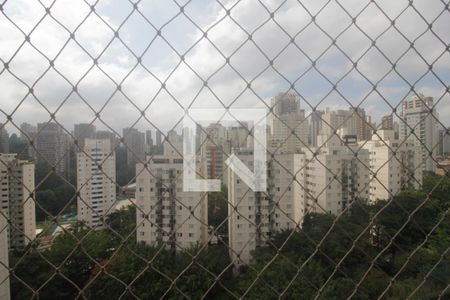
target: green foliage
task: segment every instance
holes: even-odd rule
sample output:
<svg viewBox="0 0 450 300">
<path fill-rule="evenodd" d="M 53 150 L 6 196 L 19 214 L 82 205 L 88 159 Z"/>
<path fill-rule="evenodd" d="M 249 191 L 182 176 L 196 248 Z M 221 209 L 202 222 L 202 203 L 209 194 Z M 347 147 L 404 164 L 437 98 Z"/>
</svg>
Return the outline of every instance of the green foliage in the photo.
<svg viewBox="0 0 450 300">
<path fill-rule="evenodd" d="M 121 241 L 126 240 L 134 243 L 136 240 L 136 207 L 133 205 L 131 205 L 126 208 L 112 213 L 107 216 L 106 221 L 109 227 L 119 235 L 117 238 Z"/>
<path fill-rule="evenodd" d="M 64 181 L 61 177 L 51 170 L 51 168 L 48 164 L 42 163 L 37 163 L 35 171 L 36 194 L 35 196 L 37 204 L 36 205 L 36 219 L 38 222 L 44 220 L 48 217 L 53 217 L 74 210 L 76 201 L 75 194 L 76 192 L 75 187 Z M 63 210 L 66 205 L 70 206 L 69 210 Z"/>
<path fill-rule="evenodd" d="M 353 299 L 406 299 L 414 292 L 410 299 L 435 299 L 450 281 L 450 258 L 441 255 L 450 247 L 450 217 L 443 214 L 449 203 L 450 186 L 447 178 L 432 177 L 425 179 L 423 191 L 409 191 L 399 194 L 390 201 L 381 201 L 374 205 L 368 205 L 360 201 L 353 203 L 350 212 L 337 218 L 326 214 L 308 214 L 299 230 L 284 230 L 273 235 L 268 246 L 258 248 L 254 251 L 252 264 L 233 274 L 226 246 L 221 244 L 202 248 L 198 245 L 185 251 L 174 252 L 134 242 L 135 209 L 123 210 L 108 215 L 107 222 L 120 236 L 106 229 L 91 232 L 78 223 L 72 230 L 57 237 L 51 249 L 39 252 L 31 248 L 28 253 L 12 253 L 10 266 L 14 271 L 11 281 L 13 299 L 27 299 L 33 297 L 33 291 L 39 288 L 39 299 L 72 299 L 78 297 L 92 299 L 158 299 L 162 297 L 169 299 L 198 299 L 207 294 L 205 299 L 225 299 L 234 298 L 228 292 L 247 299 L 278 299 L 281 294 L 283 299 L 347 299 L 351 294 Z M 210 222 L 216 226 L 222 222 L 226 199 L 224 193 L 209 195 L 212 200 L 209 211 L 220 216 L 210 218 Z M 127 242 L 122 239 L 129 235 L 132 239 Z M 437 222 L 442 219 L 442 223 L 436 227 Z"/>
</svg>

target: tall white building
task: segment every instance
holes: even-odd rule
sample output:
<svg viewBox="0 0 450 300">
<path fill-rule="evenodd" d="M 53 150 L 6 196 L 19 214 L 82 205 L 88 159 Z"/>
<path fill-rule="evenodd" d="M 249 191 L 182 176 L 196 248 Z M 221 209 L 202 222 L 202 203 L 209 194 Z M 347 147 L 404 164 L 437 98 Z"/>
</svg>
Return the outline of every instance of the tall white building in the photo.
<svg viewBox="0 0 450 300">
<path fill-rule="evenodd" d="M 3 214 L 0 214 L 0 299 L 9 300 L 10 298 L 10 287 L 9 270 L 8 241 L 8 226 L 7 220 Z"/>
<path fill-rule="evenodd" d="M 9 248 L 14 248 L 21 249 L 28 245 L 35 237 L 36 226 L 35 217 L 35 212 L 34 191 L 35 187 L 34 176 L 34 164 L 28 161 L 18 160 L 15 154 L 0 154 L 0 184 L 1 188 L 0 195 L 1 208 L 3 213 L 11 223 L 8 227 L 8 236 Z"/>
<path fill-rule="evenodd" d="M 86 139 L 84 145 L 84 152 L 77 152 L 77 184 L 80 194 L 77 200 L 78 219 L 90 227 L 95 228 L 101 228 L 105 225 L 103 219 L 110 211 L 116 199 L 116 185 L 115 154 L 111 150 L 110 139 L 99 140 L 95 139 Z"/>
<path fill-rule="evenodd" d="M 287 93 L 281 93 L 274 97 L 271 101 L 272 112 L 271 116 L 272 122 L 272 140 L 281 146 L 282 151 L 286 153 L 293 153 L 309 143 L 309 126 L 308 121 L 305 117 L 305 111 L 300 108 L 300 99 L 295 93 L 291 92 Z"/>
<path fill-rule="evenodd" d="M 394 130 L 379 130 L 372 138 L 372 140 L 360 145 L 369 152 L 371 173 L 370 182 L 369 202 L 374 203 L 379 200 L 388 200 L 403 190 L 412 189 L 419 189 L 422 184 L 422 167 L 420 166 L 421 160 L 421 147 L 415 145 L 409 141 L 403 142 L 395 138 Z"/>
<path fill-rule="evenodd" d="M 253 192 L 232 170 L 228 170 L 229 232 L 229 241 L 230 255 L 236 266 L 251 262 L 251 253 L 256 247 L 265 245 L 272 234 L 287 229 L 295 230 L 302 225 L 304 216 L 309 212 L 339 214 L 358 199 L 365 201 L 369 199 L 370 163 L 368 150 L 360 149 L 355 140 L 347 141 L 345 145 L 336 135 L 329 140 L 319 135 L 318 144 L 323 146 L 319 148 L 313 148 L 313 153 L 307 148 L 300 149 L 299 153 L 278 153 L 270 157 L 267 163 L 268 175 L 267 192 Z M 251 150 L 240 150 L 236 154 L 241 161 L 251 169 L 253 168 L 253 155 Z"/>
<path fill-rule="evenodd" d="M 421 147 L 422 153 L 423 170 L 426 171 L 434 172 L 436 167 L 435 161 L 438 150 L 438 123 L 437 121 L 438 115 L 433 106 L 433 98 L 422 95 L 415 96 L 410 100 L 403 101 L 401 116 L 399 137 L 401 141 L 407 139 L 415 145 Z"/>
<path fill-rule="evenodd" d="M 304 188 L 304 194 L 301 199 L 305 204 L 303 213 L 309 212 L 339 214 L 355 201 L 359 199 L 365 202 L 369 197 L 369 167 L 370 163 L 369 158 L 369 154 L 367 150 L 359 148 L 355 141 L 342 142 L 337 136 L 332 136 L 330 140 L 323 136 L 319 136 L 318 143 L 325 146 L 318 148 L 312 148 L 312 152 L 305 149 L 303 156 L 304 160 L 302 169 L 299 173 L 298 179 Z"/>
<path fill-rule="evenodd" d="M 188 248 L 198 243 L 206 243 L 208 239 L 208 223 L 207 192 L 183 192 L 183 157 L 168 146 L 163 147 L 166 152 L 162 155 L 148 156 L 146 163 L 138 163 L 136 167 L 136 180 L 137 228 L 136 233 L 138 242 L 143 242 L 149 245 L 156 246 L 164 245 L 168 249 L 176 250 L 180 248 Z"/>
<path fill-rule="evenodd" d="M 267 162 L 268 173 L 267 192 L 253 192 L 232 170 L 228 168 L 228 198 L 229 204 L 228 215 L 229 253 L 235 265 L 248 264 L 251 260 L 251 252 L 257 247 L 266 245 L 271 235 L 285 229 L 294 229 L 302 222 L 303 214 L 302 188 L 297 181 L 293 179 L 303 162 L 301 154 L 288 153 L 290 154 L 277 154 Z M 241 150 L 235 153 L 244 164 L 252 169 L 253 163 L 253 154 L 251 150 Z"/>
</svg>

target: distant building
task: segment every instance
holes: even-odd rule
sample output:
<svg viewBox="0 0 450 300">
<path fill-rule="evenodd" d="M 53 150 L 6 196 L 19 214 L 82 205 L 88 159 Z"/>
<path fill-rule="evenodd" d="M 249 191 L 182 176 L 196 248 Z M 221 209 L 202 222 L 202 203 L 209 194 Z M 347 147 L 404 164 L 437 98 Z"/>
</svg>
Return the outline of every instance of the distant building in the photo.
<svg viewBox="0 0 450 300">
<path fill-rule="evenodd" d="M 372 135 L 372 124 L 371 117 L 366 115 L 365 109 L 359 107 L 355 107 L 354 110 L 353 116 L 352 116 L 355 123 L 356 133 L 356 135 L 359 141 L 366 141 L 371 139 Z"/>
<path fill-rule="evenodd" d="M 111 212 L 111 208 L 114 204 L 116 200 L 116 189 L 115 154 L 111 150 L 110 140 L 85 139 L 84 152 L 77 152 L 77 187 L 80 193 L 77 199 L 78 220 L 85 222 L 88 227 L 97 228 L 104 228 L 104 217 Z"/>
<path fill-rule="evenodd" d="M 394 119 L 392 113 L 391 115 L 387 115 L 382 117 L 382 124 L 381 129 L 389 130 L 393 130 L 394 128 Z"/>
<path fill-rule="evenodd" d="M 9 135 L 5 127 L 5 124 L 0 123 L 0 153 L 9 153 Z"/>
<path fill-rule="evenodd" d="M 9 300 L 10 298 L 10 290 L 9 265 L 8 239 L 8 222 L 4 215 L 0 213 L 0 299 Z"/>
<path fill-rule="evenodd" d="M 310 212 L 323 213 L 339 214 L 352 204 L 356 200 L 366 201 L 369 197 L 369 161 L 370 163 L 369 151 L 360 148 L 355 141 L 356 137 L 355 135 L 345 137 L 343 142 L 336 136 L 329 137 L 325 136 L 319 136 L 318 145 L 324 145 L 320 148 L 311 148 L 312 152 L 306 149 L 303 152 L 302 168 L 299 172 L 298 177 L 304 189 L 304 195 L 302 199 L 304 203 L 304 213 Z M 356 158 L 354 152 L 358 153 Z"/>
<path fill-rule="evenodd" d="M 136 167 L 137 177 L 136 181 L 137 227 L 137 241 L 156 246 L 164 245 L 167 249 L 176 250 L 189 247 L 199 243 L 206 243 L 208 238 L 208 223 L 207 192 L 183 192 L 183 159 L 176 151 L 147 157 L 147 166 L 139 162 Z M 172 149 L 168 145 L 165 149 Z"/>
<path fill-rule="evenodd" d="M 410 100 L 404 100 L 402 107 L 400 125 L 400 140 L 402 141 L 407 139 L 417 146 L 421 147 L 422 151 L 422 166 L 424 171 L 435 172 L 436 165 L 435 161 L 438 151 L 438 123 L 437 121 L 438 115 L 433 105 L 433 98 L 422 95 L 415 96 Z"/>
<path fill-rule="evenodd" d="M 274 97 L 271 101 L 272 115 L 271 113 L 272 125 L 272 139 L 279 144 L 283 152 L 290 153 L 294 153 L 302 147 L 308 145 L 309 129 L 308 121 L 305 117 L 305 111 L 300 108 L 300 99 L 298 95 L 292 92 L 287 93 L 281 93 Z"/>
<path fill-rule="evenodd" d="M 151 153 L 153 149 L 153 143 L 152 132 L 151 130 L 147 130 L 145 133 L 145 143 L 146 147 L 145 152 L 147 153 Z"/>
<path fill-rule="evenodd" d="M 372 140 L 364 143 L 360 143 L 363 148 L 369 151 L 371 175 L 370 176 L 370 190 L 368 199 L 370 203 L 374 203 L 380 200 L 388 200 L 402 191 L 410 189 L 418 189 L 421 187 L 423 178 L 421 165 L 421 148 L 408 141 L 402 143 L 399 139 L 395 139 L 394 130 L 379 130 Z"/>
<path fill-rule="evenodd" d="M 56 173 L 62 176 L 66 177 L 67 175 L 69 156 L 69 138 L 61 126 L 56 123 L 38 123 L 38 132 L 36 138 L 36 143 L 37 159 L 38 163 L 48 164 L 52 167 L 56 167 Z"/>
<path fill-rule="evenodd" d="M 322 117 L 322 127 L 319 134 L 330 137 L 335 134 L 341 137 L 348 135 L 356 135 L 358 140 L 361 141 L 370 140 L 372 133 L 372 129 L 371 118 L 367 116 L 364 109 L 360 108 L 351 108 L 348 110 L 331 110 L 328 107 Z"/>
<path fill-rule="evenodd" d="M 113 132 L 105 130 L 99 130 L 96 132 L 95 139 L 101 139 L 99 140 L 106 139 L 110 140 L 111 150 L 114 151 L 119 146 L 120 142 L 120 141 L 116 134 Z"/>
<path fill-rule="evenodd" d="M 316 110 L 311 113 L 310 122 L 310 130 L 309 134 L 310 140 L 310 145 L 316 147 L 314 146 L 318 146 L 317 143 L 317 138 L 319 134 L 322 127 L 322 116 L 324 113 L 324 111 Z"/>
<path fill-rule="evenodd" d="M 229 253 L 236 267 L 247 264 L 251 261 L 251 254 L 257 247 L 264 246 L 274 233 L 287 229 L 295 229 L 297 225 L 300 225 L 303 218 L 304 210 L 303 193 L 302 188 L 298 181 L 293 180 L 294 174 L 301 168 L 302 160 L 302 154 L 277 154 L 267 162 L 268 173 L 267 192 L 253 192 L 232 170 L 228 168 L 228 213 Z M 253 150 L 243 149 L 235 153 L 244 164 L 250 167 L 253 162 Z"/>
<path fill-rule="evenodd" d="M 34 175 L 34 164 L 28 161 L 18 160 L 16 154 L 0 154 L 0 177 L 1 186 L 0 199 L 2 212 L 8 219 L 10 223 L 8 227 L 8 240 L 10 249 L 22 249 L 28 245 L 35 237 L 36 228 L 35 215 L 35 207 L 34 192 L 35 188 Z"/>
<path fill-rule="evenodd" d="M 125 146 L 127 150 L 127 164 L 132 165 L 138 162 L 144 161 L 145 157 L 145 133 L 141 132 L 135 128 L 124 128 L 123 131 L 123 139 Z"/>
<path fill-rule="evenodd" d="M 156 131 L 156 138 L 155 136 L 156 141 L 155 145 L 158 150 L 157 154 L 161 154 L 163 153 L 162 148 L 162 141 L 163 143 L 162 133 L 158 128 Z"/>
<path fill-rule="evenodd" d="M 26 143 L 26 156 L 31 160 L 35 161 L 37 157 L 35 148 L 36 142 L 37 126 L 32 125 L 27 123 L 22 123 L 20 126 L 20 139 Z"/>
<path fill-rule="evenodd" d="M 82 123 L 78 124 L 74 124 L 74 131 L 73 135 L 75 139 L 77 142 L 77 146 L 75 147 L 75 151 L 78 152 L 84 149 L 85 139 L 95 139 L 96 137 L 96 129 L 95 125 L 87 123 Z"/>
<path fill-rule="evenodd" d="M 439 145 L 438 150 L 438 155 L 445 156 L 450 156 L 450 133 L 446 130 L 448 129 L 442 129 L 438 131 L 438 141 Z"/>
<path fill-rule="evenodd" d="M 200 147 L 201 151 L 201 157 L 205 160 L 206 166 L 206 174 L 207 178 L 214 179 L 222 179 L 223 171 L 223 166 L 225 157 L 225 153 L 228 149 L 230 145 L 227 141 L 227 128 L 219 124 L 211 124 L 205 128 L 201 128 L 197 134 L 200 134 L 200 139 L 196 142 L 198 143 L 197 147 Z M 236 142 L 238 142 L 239 138 L 238 136 Z"/>
</svg>

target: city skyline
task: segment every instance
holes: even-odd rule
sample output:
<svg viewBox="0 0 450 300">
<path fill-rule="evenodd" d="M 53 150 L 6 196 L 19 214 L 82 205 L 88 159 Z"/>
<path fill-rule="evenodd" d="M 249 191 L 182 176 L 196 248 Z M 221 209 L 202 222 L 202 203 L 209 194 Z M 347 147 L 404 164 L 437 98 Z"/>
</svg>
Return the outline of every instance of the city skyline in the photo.
<svg viewBox="0 0 450 300">
<path fill-rule="evenodd" d="M 450 34 L 450 0 L 71 0 L 0 0 L 0 300 L 21 299 L 380 299 L 450 299 Z"/>
<path fill-rule="evenodd" d="M 145 116 L 161 130 L 169 130 L 183 115 L 185 109 L 193 100 L 198 107 L 221 107 L 220 99 L 226 106 L 238 97 L 235 107 L 262 106 L 261 99 L 267 103 L 276 92 L 289 90 L 292 86 L 282 76 L 292 82 L 312 65 L 312 61 L 325 51 L 315 65 L 294 87 L 305 98 L 308 105 L 303 105 L 307 113 L 324 98 L 318 109 L 347 105 L 344 96 L 355 107 L 363 100 L 363 106 L 377 120 L 393 111 L 386 102 L 395 107 L 402 101 L 412 96 L 411 89 L 432 96 L 437 100 L 444 96 L 437 107 L 446 126 L 450 126 L 449 96 L 446 85 L 449 81 L 449 56 L 445 54 L 446 46 L 427 30 L 424 22 L 415 22 L 416 14 L 405 2 L 380 1 L 379 6 L 390 12 L 390 18 L 400 15 L 395 24 L 397 30 L 405 32 L 404 38 L 392 28 L 389 19 L 374 5 L 365 6 L 361 1 L 345 0 L 352 13 L 361 12 L 356 19 L 357 25 L 366 33 L 368 38 L 355 26 L 345 27 L 353 21 L 339 6 L 331 4 L 321 12 L 322 1 L 305 1 L 304 8 L 294 1 L 289 1 L 278 7 L 277 1 L 268 1 L 264 6 L 253 1 L 246 1 L 237 5 L 232 1 L 225 1 L 223 7 L 213 0 L 205 6 L 194 0 L 182 12 L 199 22 L 199 29 L 208 30 L 207 39 L 180 11 L 184 4 L 169 2 L 150 5 L 141 2 L 137 7 L 154 22 L 155 29 L 128 3 L 100 1 L 96 7 L 97 15 L 90 15 L 74 36 L 85 50 L 76 44 L 65 30 L 47 16 L 41 28 L 31 34 L 30 40 L 37 49 L 47 54 L 47 59 L 30 46 L 23 47 L 11 62 L 13 45 L 19 46 L 24 37 L 10 22 L 4 19 L 0 20 L 0 29 L 8 34 L 0 38 L 0 54 L 3 62 L 10 62 L 0 75 L 2 112 L 0 122 L 5 123 L 7 118 L 14 110 L 11 120 L 19 124 L 23 122 L 45 122 L 51 117 L 42 104 L 52 113 L 67 99 L 55 116 L 66 127 L 74 123 L 89 123 L 105 103 L 112 98 L 100 115 L 106 124 L 113 125 L 116 130 L 129 127 L 142 116 L 140 111 L 152 103 Z M 45 9 L 38 3 L 22 0 L 4 4 L 4 12 L 12 15 L 12 20 L 20 19 L 25 32 L 31 29 L 38 18 L 45 15 Z M 71 29 L 89 13 L 89 5 L 76 1 L 69 1 L 63 6 L 58 2 L 51 9 L 54 18 Z M 439 14 L 443 4 L 437 1 L 415 0 L 414 5 L 420 9 L 426 20 L 435 20 L 432 31 L 439 36 L 446 31 L 445 18 Z M 339 36 L 334 47 L 331 38 L 314 25 L 309 24 L 311 17 L 309 12 L 318 14 L 316 22 L 333 37 Z M 36 84 L 40 72 L 44 72 L 66 41 L 70 42 L 53 65 Z M 119 30 L 119 39 L 114 39 L 114 31 L 125 17 L 125 12 L 133 13 L 126 26 Z M 244 30 L 239 28 L 228 16 L 225 9 L 230 9 L 230 14 L 253 38 L 261 50 L 257 49 Z M 210 39 L 226 57 L 244 43 L 228 62 L 211 44 Z M 98 56 L 111 39 L 112 43 L 94 66 L 92 57 Z M 371 49 L 359 60 L 360 55 L 373 46 L 369 38 L 376 39 L 376 46 L 391 62 L 376 49 Z M 154 37 L 155 41 L 142 57 L 142 65 L 135 62 Z M 285 34 L 272 19 L 266 9 L 275 10 L 274 19 L 285 28 Z M 163 27 L 159 38 L 156 29 L 173 16 L 177 16 L 168 25 Z M 274 63 L 249 86 L 249 82 L 272 61 Z M 296 44 L 292 44 L 288 34 L 292 35 L 306 27 L 294 40 Z M 142 118 L 136 126 L 141 130 L 148 125 Z M 106 19 L 113 29 L 109 29 L 100 18 Z M 12 74 L 22 78 L 26 85 L 17 81 Z M 405 37 L 412 41 L 417 52 L 408 48 L 412 44 Z M 361 74 L 377 85 L 375 89 Z M 258 23 L 266 24 L 254 33 Z M 59 71 L 72 83 L 69 83 L 55 71 Z M 358 61 L 356 68 L 343 52 L 353 61 Z M 116 86 L 124 79 L 120 90 Z M 68 14 L 65 8 L 69 8 L 74 13 Z M 122 118 L 115 118 L 118 111 Z M 14 111 L 18 104 L 22 109 Z M 33 85 L 32 95 L 28 89 Z M 394 72 L 392 63 L 397 63 Z M 191 45 L 196 45 L 186 53 Z"/>
</svg>

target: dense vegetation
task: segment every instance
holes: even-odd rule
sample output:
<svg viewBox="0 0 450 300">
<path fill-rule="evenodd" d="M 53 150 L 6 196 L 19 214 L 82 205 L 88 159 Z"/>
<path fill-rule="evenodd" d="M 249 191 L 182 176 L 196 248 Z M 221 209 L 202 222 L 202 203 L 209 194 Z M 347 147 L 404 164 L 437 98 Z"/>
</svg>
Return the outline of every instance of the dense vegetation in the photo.
<svg viewBox="0 0 450 300">
<path fill-rule="evenodd" d="M 301 229 L 293 233 L 289 231 L 276 233 L 267 247 L 257 249 L 254 254 L 254 263 L 233 273 L 225 245 L 221 244 L 207 247 L 196 246 L 185 252 L 174 253 L 170 251 L 135 243 L 134 230 L 134 210 L 118 212 L 109 216 L 108 222 L 113 230 L 89 231 L 78 225 L 71 232 L 59 236 L 50 250 L 40 252 L 30 249 L 25 253 L 13 253 L 10 265 L 14 269 L 11 281 L 13 299 L 29 299 L 39 288 L 39 299 L 71 299 L 82 294 L 89 299 L 115 299 L 121 296 L 125 299 L 158 299 L 162 297 L 169 299 L 198 299 L 207 294 L 207 299 L 227 299 L 244 296 L 251 299 L 276 299 L 281 295 L 287 299 L 346 299 L 351 295 L 356 299 L 404 299 L 414 292 L 412 299 L 435 299 L 442 293 L 449 297 L 450 269 L 450 259 L 447 252 L 450 246 L 450 218 L 447 213 L 450 205 L 450 179 L 434 176 L 425 178 L 423 190 L 403 192 L 390 202 L 382 201 L 372 206 L 362 203 L 354 203 L 349 213 L 337 219 L 330 215 L 309 214 L 306 218 Z"/>
<path fill-rule="evenodd" d="M 76 195 L 76 184 L 65 180 L 60 175 L 56 174 L 48 164 L 44 163 L 38 163 L 35 168 L 35 177 L 36 191 L 35 195 L 36 205 L 36 219 L 39 223 L 47 218 L 51 218 L 75 211 Z"/>
</svg>

